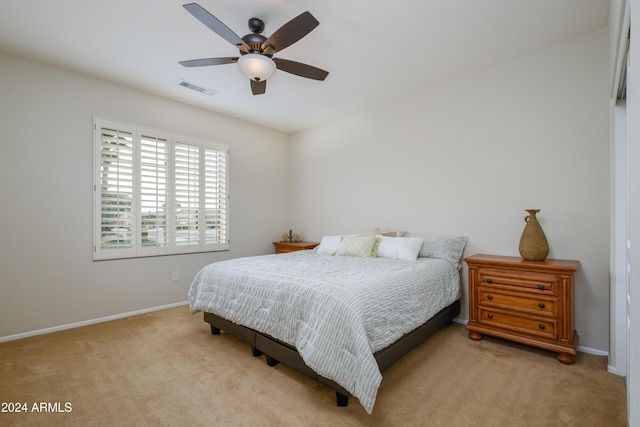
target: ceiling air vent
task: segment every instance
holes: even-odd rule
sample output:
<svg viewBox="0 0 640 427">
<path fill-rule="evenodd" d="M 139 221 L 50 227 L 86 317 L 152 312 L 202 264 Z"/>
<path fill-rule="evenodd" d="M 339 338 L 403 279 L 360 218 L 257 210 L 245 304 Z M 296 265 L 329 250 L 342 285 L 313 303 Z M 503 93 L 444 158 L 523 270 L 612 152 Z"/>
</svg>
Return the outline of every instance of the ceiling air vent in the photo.
<svg viewBox="0 0 640 427">
<path fill-rule="evenodd" d="M 217 91 L 212 89 L 204 88 L 184 80 L 178 80 L 178 85 L 188 88 L 193 90 L 210 96 L 215 94 L 219 92 Z"/>
</svg>

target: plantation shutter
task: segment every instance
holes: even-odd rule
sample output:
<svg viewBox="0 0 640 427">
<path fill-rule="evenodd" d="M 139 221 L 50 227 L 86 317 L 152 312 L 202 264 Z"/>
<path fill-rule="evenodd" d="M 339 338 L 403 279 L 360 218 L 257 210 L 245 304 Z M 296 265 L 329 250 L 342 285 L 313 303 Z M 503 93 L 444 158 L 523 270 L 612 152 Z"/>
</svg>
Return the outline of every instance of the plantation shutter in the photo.
<svg viewBox="0 0 640 427">
<path fill-rule="evenodd" d="M 168 151 L 169 147 L 168 136 L 163 136 L 151 131 L 143 131 L 140 141 L 140 211 L 141 225 L 139 235 L 141 248 L 168 248 L 171 236 L 168 227 L 167 219 L 169 166 L 169 158 Z"/>
<path fill-rule="evenodd" d="M 200 245 L 200 227 L 199 223 L 200 209 L 200 146 L 181 142 L 174 143 L 175 155 L 174 177 L 175 185 L 175 245 L 179 247 Z"/>
<path fill-rule="evenodd" d="M 99 229 L 96 234 L 101 251 L 112 252 L 120 252 L 120 256 L 125 256 L 133 253 L 134 221 L 133 209 L 134 203 L 134 130 L 126 126 L 114 127 L 100 126 L 99 131 L 100 138 L 99 143 L 98 167 L 99 171 L 99 182 L 96 186 L 97 198 L 97 210 L 99 214 Z"/>
<path fill-rule="evenodd" d="M 228 225 L 227 162 L 227 152 L 223 147 L 205 146 L 204 177 L 205 181 L 204 188 L 204 196 L 206 213 L 205 218 L 205 245 L 218 245 L 227 247 L 228 239 L 227 235 Z"/>
<path fill-rule="evenodd" d="M 228 172 L 229 152 L 228 145 L 185 136 L 177 136 L 167 131 L 141 128 L 135 125 L 94 118 L 94 259 L 110 259 L 223 250 L 229 249 L 229 225 Z"/>
</svg>

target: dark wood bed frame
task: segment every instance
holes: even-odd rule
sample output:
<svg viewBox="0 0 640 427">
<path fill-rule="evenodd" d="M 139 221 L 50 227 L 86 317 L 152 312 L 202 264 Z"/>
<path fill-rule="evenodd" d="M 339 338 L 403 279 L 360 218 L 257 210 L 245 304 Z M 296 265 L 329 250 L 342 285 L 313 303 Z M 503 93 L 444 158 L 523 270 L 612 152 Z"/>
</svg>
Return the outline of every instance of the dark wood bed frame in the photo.
<svg viewBox="0 0 640 427">
<path fill-rule="evenodd" d="M 204 312 L 204 321 L 210 324 L 212 334 L 217 335 L 222 330 L 251 345 L 253 356 L 258 357 L 265 353 L 268 366 L 275 366 L 280 362 L 324 384 L 336 392 L 337 406 L 347 406 L 350 393 L 338 384 L 319 375 L 305 364 L 302 358 L 295 348 L 267 335 L 241 325 L 239 325 L 212 313 Z M 389 346 L 376 352 L 374 356 L 381 372 L 390 366 L 415 347 L 452 321 L 460 312 L 460 302 L 457 301 L 439 312 L 424 324 L 399 339 Z"/>
</svg>

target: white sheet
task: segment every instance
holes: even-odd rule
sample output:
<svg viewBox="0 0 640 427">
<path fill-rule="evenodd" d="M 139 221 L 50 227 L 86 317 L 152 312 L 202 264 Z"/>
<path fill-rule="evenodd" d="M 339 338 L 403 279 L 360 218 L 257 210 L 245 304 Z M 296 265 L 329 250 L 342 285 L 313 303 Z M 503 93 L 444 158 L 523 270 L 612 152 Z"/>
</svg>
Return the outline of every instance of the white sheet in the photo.
<svg viewBox="0 0 640 427">
<path fill-rule="evenodd" d="M 439 311 L 460 297 L 460 272 L 446 261 L 429 258 L 419 258 L 416 262 L 393 259 L 320 255 L 313 251 L 299 251 L 285 254 L 258 256 L 213 263 L 205 267 L 196 275 L 188 294 L 191 312 L 205 311 L 216 314 L 234 322 L 257 330 L 296 347 L 306 364 L 319 374 L 338 383 L 359 400 L 367 412 L 371 414 L 382 377 L 373 354 L 424 323 Z"/>
</svg>

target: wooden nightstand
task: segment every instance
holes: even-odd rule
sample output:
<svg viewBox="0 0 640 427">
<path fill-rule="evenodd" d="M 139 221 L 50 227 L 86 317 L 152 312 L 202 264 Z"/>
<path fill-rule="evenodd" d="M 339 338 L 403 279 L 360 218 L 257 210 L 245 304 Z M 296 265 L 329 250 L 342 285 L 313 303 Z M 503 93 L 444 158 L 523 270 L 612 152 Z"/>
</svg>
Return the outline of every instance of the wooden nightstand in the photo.
<svg viewBox="0 0 640 427">
<path fill-rule="evenodd" d="M 579 261 L 563 260 L 527 261 L 519 257 L 484 255 L 479 254 L 464 259 L 468 266 L 469 290 L 469 320 L 466 328 L 469 332 L 469 338 L 480 341 L 485 334 L 557 352 L 557 359 L 564 364 L 572 364 L 577 353 L 578 336 L 574 328 L 573 305 L 573 273 L 578 269 Z"/>
<path fill-rule="evenodd" d="M 283 241 L 279 242 L 273 242 L 275 248 L 276 254 L 281 253 L 295 252 L 296 251 L 313 249 L 320 244 L 317 242 L 304 242 L 300 241 L 294 242 Z"/>
</svg>

